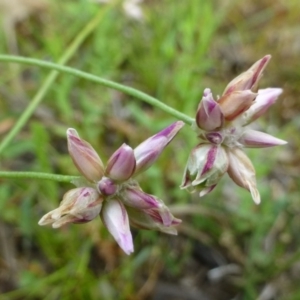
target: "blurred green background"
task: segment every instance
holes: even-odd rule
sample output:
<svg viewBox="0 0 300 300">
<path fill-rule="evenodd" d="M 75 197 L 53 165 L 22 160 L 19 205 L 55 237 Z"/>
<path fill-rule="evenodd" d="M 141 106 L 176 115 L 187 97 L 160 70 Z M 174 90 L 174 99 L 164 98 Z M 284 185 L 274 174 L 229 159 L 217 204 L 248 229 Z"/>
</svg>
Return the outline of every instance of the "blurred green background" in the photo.
<svg viewBox="0 0 300 300">
<path fill-rule="evenodd" d="M 133 229 L 135 253 L 128 257 L 121 251 L 98 219 L 80 226 L 74 225 L 55 230 L 50 227 L 38 227 L 37 222 L 46 212 L 57 207 L 63 195 L 72 185 L 40 180 L 16 180 L 0 179 L 0 299 L 73 299 L 140 299 L 225 300 L 234 299 L 285 300 L 300 299 L 300 257 L 299 140 L 300 43 L 299 2 L 295 0 L 248 0 L 244 1 L 202 0 L 152 0 L 136 1 L 140 10 L 130 10 L 129 1 L 108 8 L 109 4 L 84 0 L 0 0 L 1 25 L 0 40 L 0 54 L 14 54 L 56 62 L 87 23 L 101 10 L 103 14 L 98 26 L 84 41 L 68 63 L 72 67 L 136 88 L 193 117 L 204 88 L 211 87 L 214 96 L 220 95 L 229 81 L 267 53 L 273 57 L 260 82 L 260 87 L 283 87 L 284 93 L 268 113 L 255 124 L 256 128 L 288 141 L 287 146 L 270 149 L 246 151 L 257 170 L 258 185 L 262 198 L 261 206 L 254 205 L 249 193 L 235 186 L 226 175 L 214 191 L 203 198 L 179 189 L 184 168 L 190 151 L 197 141 L 187 125 L 164 152 L 156 164 L 138 178 L 143 189 L 161 198 L 183 222 L 177 237 L 164 234 Z M 75 127 L 82 137 L 91 143 L 104 161 L 125 141 L 133 147 L 175 120 L 163 112 L 124 94 L 66 74 L 60 74 L 27 124 L 3 153 L 0 164 L 1 170 L 50 172 L 61 174 L 79 175 L 67 152 L 65 132 L 68 127 Z M 50 70 L 7 63 L 0 63 L 0 140 L 6 135 L 44 82 Z"/>
</svg>

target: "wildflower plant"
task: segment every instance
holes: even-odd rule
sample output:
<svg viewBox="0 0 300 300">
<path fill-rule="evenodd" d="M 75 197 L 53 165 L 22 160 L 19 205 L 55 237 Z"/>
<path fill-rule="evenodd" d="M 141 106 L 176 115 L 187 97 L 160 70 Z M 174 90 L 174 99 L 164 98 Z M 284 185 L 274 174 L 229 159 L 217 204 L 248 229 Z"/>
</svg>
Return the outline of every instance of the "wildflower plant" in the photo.
<svg viewBox="0 0 300 300">
<path fill-rule="evenodd" d="M 170 212 L 166 205 L 161 200 L 154 196 L 143 192 L 134 176 L 149 168 L 155 161 L 162 151 L 184 125 L 182 121 L 178 121 L 146 140 L 133 150 L 130 146 L 124 144 L 112 154 L 105 168 L 97 153 L 90 144 L 80 138 L 76 130 L 71 128 L 67 130 L 68 147 L 70 155 L 75 165 L 86 180 L 79 181 L 79 187 L 68 191 L 64 196 L 59 208 L 48 213 L 39 221 L 40 225 L 52 224 L 54 228 L 70 223 L 83 223 L 88 222 L 100 215 L 104 224 L 126 254 L 130 254 L 134 250 L 129 224 L 146 229 L 153 229 L 172 234 L 178 234 L 174 226 L 180 224 L 181 220 L 175 218 Z"/>
<path fill-rule="evenodd" d="M 192 151 L 190 155 L 185 169 L 181 188 L 193 191 L 198 189 L 200 197 L 205 195 L 213 190 L 221 178 L 226 172 L 237 185 L 249 190 L 255 203 L 260 203 L 260 195 L 256 185 L 256 179 L 254 166 L 243 150 L 243 148 L 260 148 L 269 147 L 286 144 L 286 142 L 270 135 L 262 132 L 250 129 L 248 125 L 264 114 L 275 101 L 282 92 L 282 89 L 278 88 L 257 89 L 258 83 L 263 71 L 272 56 L 267 55 L 254 64 L 251 68 L 234 79 L 228 84 L 220 98 L 215 100 L 210 89 L 208 88 L 204 90 L 203 97 L 198 107 L 195 120 L 192 126 L 201 141 Z"/>
<path fill-rule="evenodd" d="M 260 148 L 286 144 L 286 142 L 265 133 L 251 129 L 249 125 L 266 112 L 282 92 L 280 88 L 258 89 L 258 84 L 263 72 L 271 57 L 267 55 L 255 63 L 251 68 L 234 79 L 227 85 L 221 97 L 214 97 L 210 88 L 205 89 L 194 119 L 170 107 L 154 98 L 132 88 L 121 85 L 75 69 L 33 59 L 9 56 L 0 56 L 0 60 L 30 64 L 71 74 L 87 79 L 128 94 L 159 108 L 180 120 L 175 122 L 146 140 L 134 149 L 126 144 L 121 145 L 111 156 L 105 166 L 93 147 L 86 141 L 80 137 L 74 128 L 67 129 L 68 150 L 73 162 L 84 178 L 63 175 L 23 172 L 0 172 L 0 177 L 13 178 L 43 178 L 74 183 L 77 187 L 66 192 L 59 206 L 42 217 L 38 224 L 43 225 L 51 224 L 55 228 L 71 223 L 86 223 L 99 216 L 108 230 L 126 254 L 132 253 L 134 249 L 130 225 L 143 229 L 157 230 L 169 234 L 177 234 L 176 226 L 182 221 L 172 215 L 169 209 L 157 195 L 151 195 L 144 192 L 137 181 L 137 175 L 146 170 L 154 163 L 164 149 L 178 133 L 185 123 L 191 126 L 199 139 L 199 143 L 191 150 L 184 172 L 181 188 L 192 192 L 197 191 L 201 197 L 211 192 L 226 172 L 237 185 L 249 190 L 255 203 L 260 203 L 260 195 L 256 185 L 255 169 L 250 160 L 244 152 L 244 148 Z M 40 97 L 26 110 L 9 135 L 0 144 L 0 154 L 24 125 L 39 103 Z"/>
</svg>

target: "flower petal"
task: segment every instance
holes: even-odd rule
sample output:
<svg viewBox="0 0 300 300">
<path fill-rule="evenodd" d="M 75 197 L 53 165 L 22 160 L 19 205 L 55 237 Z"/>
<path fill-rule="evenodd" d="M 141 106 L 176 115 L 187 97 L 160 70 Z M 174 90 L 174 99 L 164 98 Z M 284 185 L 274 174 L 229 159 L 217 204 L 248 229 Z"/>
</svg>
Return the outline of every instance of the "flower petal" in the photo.
<svg viewBox="0 0 300 300">
<path fill-rule="evenodd" d="M 287 144 L 287 142 L 285 141 L 272 136 L 266 133 L 254 130 L 246 130 L 238 141 L 246 147 L 249 148 L 257 148 L 272 147 L 274 146 Z"/>
<path fill-rule="evenodd" d="M 244 126 L 254 121 L 264 114 L 266 113 L 270 106 L 274 104 L 278 97 L 283 91 L 281 88 L 269 88 L 265 89 L 262 89 L 258 90 L 258 94 L 253 104 L 242 116 L 243 121 L 241 122 Z"/>
<path fill-rule="evenodd" d="M 223 95 L 227 95 L 230 94 L 235 91 L 240 91 L 250 89 L 253 91 L 255 90 L 256 86 L 262 75 L 262 73 L 271 58 L 271 55 L 267 55 L 263 57 L 263 58 L 259 60 L 254 64 L 245 72 L 241 74 L 230 82 L 225 89 Z"/>
<path fill-rule="evenodd" d="M 173 227 L 181 223 L 181 220 L 176 218 L 172 215 L 172 220 L 169 226 L 164 225 L 162 220 L 160 216 L 156 210 L 150 209 L 141 210 L 133 208 L 134 207 L 128 207 L 127 209 L 129 217 L 130 223 L 133 226 L 142 229 L 154 230 L 158 230 L 165 233 L 175 235 L 177 235 L 177 231 L 175 227 Z"/>
<path fill-rule="evenodd" d="M 250 160 L 242 150 L 238 148 L 231 148 L 233 149 L 227 148 L 227 152 L 229 160 L 229 164 L 228 173 L 232 180 L 238 185 L 246 189 L 250 192 L 255 203 L 258 204 L 260 203 L 260 195 L 258 190 L 256 184 L 255 170 Z"/>
<path fill-rule="evenodd" d="M 84 140 L 80 138 L 76 130 L 71 128 L 70 127 L 67 131 L 68 149 L 71 157 L 75 165 L 79 171 L 84 177 L 90 181 L 97 181 L 103 176 L 104 170 L 103 164 L 100 158 L 92 146 Z"/>
<path fill-rule="evenodd" d="M 108 230 L 122 249 L 127 255 L 131 254 L 134 250 L 131 232 L 130 230 L 128 216 L 125 208 L 123 204 L 117 200 L 111 199 L 108 201 L 106 201 L 101 212 L 101 218 Z"/>
<path fill-rule="evenodd" d="M 150 167 L 156 160 L 159 156 L 163 150 L 171 141 L 175 137 L 178 132 L 185 124 L 181 121 L 177 121 L 153 136 L 149 138 L 142 143 L 134 149 L 134 153 L 136 160 L 136 166 L 135 175 L 144 171 Z"/>
<path fill-rule="evenodd" d="M 114 180 L 122 182 L 128 180 L 133 174 L 135 169 L 136 163 L 133 150 L 129 145 L 123 144 L 120 148 L 113 153 L 109 160 L 105 171 L 105 175 L 110 178 Z"/>
<path fill-rule="evenodd" d="M 145 193 L 138 187 L 134 188 L 127 188 L 123 190 L 121 194 L 123 204 L 139 209 L 143 209 L 156 208 L 162 206 L 161 201 L 158 200 L 155 196 Z"/>
<path fill-rule="evenodd" d="M 204 94 L 202 99 L 198 107 L 197 113 L 196 116 L 196 122 L 199 128 L 200 128 L 206 131 L 212 131 L 222 127 L 224 119 L 224 117 L 219 105 L 213 98 L 212 95 L 211 90 L 207 88 L 207 89 L 204 90 Z"/>
</svg>

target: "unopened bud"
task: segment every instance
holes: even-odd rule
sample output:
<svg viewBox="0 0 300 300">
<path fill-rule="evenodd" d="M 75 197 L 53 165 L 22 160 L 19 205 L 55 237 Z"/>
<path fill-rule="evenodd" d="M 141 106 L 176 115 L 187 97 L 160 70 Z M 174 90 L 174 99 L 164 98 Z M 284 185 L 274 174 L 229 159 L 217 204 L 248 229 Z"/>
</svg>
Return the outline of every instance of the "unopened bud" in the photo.
<svg viewBox="0 0 300 300">
<path fill-rule="evenodd" d="M 136 163 L 133 150 L 129 145 L 123 144 L 119 149 L 115 151 L 108 161 L 107 166 L 105 171 L 105 175 L 110 178 L 117 181 L 125 181 L 131 177 L 134 172 L 136 164 Z"/>
<path fill-rule="evenodd" d="M 223 114 L 219 105 L 213 98 L 210 89 L 206 89 L 205 88 L 203 97 L 199 105 L 196 116 L 196 122 L 199 128 L 200 128 L 206 131 L 213 131 L 218 129 L 221 128 L 222 124 L 223 124 L 224 118 Z"/>
</svg>

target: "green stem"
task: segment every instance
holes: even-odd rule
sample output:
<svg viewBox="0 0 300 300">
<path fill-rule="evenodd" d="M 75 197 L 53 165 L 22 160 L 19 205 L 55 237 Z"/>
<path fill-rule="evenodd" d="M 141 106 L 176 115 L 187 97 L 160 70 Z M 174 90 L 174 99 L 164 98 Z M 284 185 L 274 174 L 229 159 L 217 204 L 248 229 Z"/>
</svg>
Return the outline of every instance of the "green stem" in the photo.
<svg viewBox="0 0 300 300">
<path fill-rule="evenodd" d="M 31 102 L 17 121 L 13 128 L 9 132 L 0 143 L 0 154 L 7 147 L 12 140 L 19 132 L 26 123 L 42 100 L 50 87 L 57 77 L 59 73 L 58 71 L 52 70 L 44 82 Z M 98 14 L 86 25 L 67 49 L 59 60 L 58 64 L 62 65 L 68 62 L 73 55 L 86 38 L 97 26 L 110 6 L 107 6 L 107 8 L 100 10 Z"/>
<path fill-rule="evenodd" d="M 5 55 L 0 55 L 0 61 L 4 61 L 13 62 L 32 65 L 47 68 L 66 73 L 92 81 L 98 83 L 107 87 L 115 89 L 137 98 L 149 104 L 158 108 L 190 125 L 191 125 L 194 119 L 188 116 L 165 104 L 154 97 L 150 96 L 145 93 L 130 87 L 125 86 L 117 83 L 76 69 L 57 64 L 36 59 L 15 56 Z M 1 152 L 1 146 L 0 149 Z"/>
<path fill-rule="evenodd" d="M 48 173 L 32 172 L 19 172 L 1 171 L 0 174 L 0 178 L 19 179 L 40 179 L 51 180 L 59 182 L 70 182 L 72 181 L 80 178 L 79 176 L 61 175 Z"/>
</svg>

